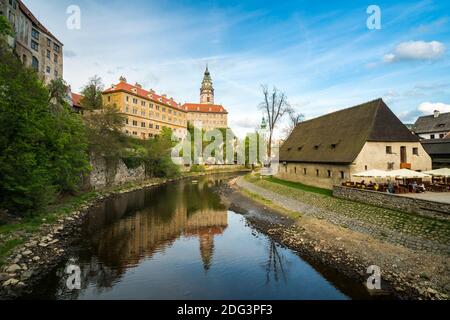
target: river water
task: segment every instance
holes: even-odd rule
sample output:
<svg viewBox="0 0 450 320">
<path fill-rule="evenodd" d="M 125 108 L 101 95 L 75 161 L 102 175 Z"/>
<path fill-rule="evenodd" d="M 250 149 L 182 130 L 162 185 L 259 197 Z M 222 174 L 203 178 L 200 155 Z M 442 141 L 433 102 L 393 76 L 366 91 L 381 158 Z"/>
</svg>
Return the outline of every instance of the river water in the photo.
<svg viewBox="0 0 450 320">
<path fill-rule="evenodd" d="M 226 176 L 213 176 L 173 183 L 152 189 L 121 195 L 105 202 L 92 210 L 83 227 L 82 238 L 71 251 L 71 257 L 56 268 L 35 289 L 31 298 L 58 299 L 253 299 L 334 299 L 339 300 L 365 297 L 361 285 L 344 278 L 319 266 L 313 266 L 294 252 L 277 244 L 266 235 L 256 230 L 246 219 L 245 215 L 227 209 L 216 191 L 219 186 L 226 182 Z M 67 284 L 69 276 L 66 272 L 68 265 L 79 266 L 81 289 L 69 290 Z"/>
</svg>

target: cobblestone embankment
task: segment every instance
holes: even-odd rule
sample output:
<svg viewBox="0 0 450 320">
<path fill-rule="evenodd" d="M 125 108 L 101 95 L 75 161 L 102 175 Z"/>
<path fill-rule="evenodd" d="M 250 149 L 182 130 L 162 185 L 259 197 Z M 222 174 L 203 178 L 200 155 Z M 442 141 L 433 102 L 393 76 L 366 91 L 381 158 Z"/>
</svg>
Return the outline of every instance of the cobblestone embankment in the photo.
<svg viewBox="0 0 450 320">
<path fill-rule="evenodd" d="M 304 191 L 280 185 L 263 180 L 248 181 L 244 178 L 239 178 L 236 182 L 239 187 L 258 195 L 285 209 L 303 214 L 303 215 L 325 220 L 341 227 L 366 234 L 382 240 L 416 250 L 423 250 L 427 252 L 450 255 L 450 223 L 393 210 L 363 204 Z"/>
</svg>

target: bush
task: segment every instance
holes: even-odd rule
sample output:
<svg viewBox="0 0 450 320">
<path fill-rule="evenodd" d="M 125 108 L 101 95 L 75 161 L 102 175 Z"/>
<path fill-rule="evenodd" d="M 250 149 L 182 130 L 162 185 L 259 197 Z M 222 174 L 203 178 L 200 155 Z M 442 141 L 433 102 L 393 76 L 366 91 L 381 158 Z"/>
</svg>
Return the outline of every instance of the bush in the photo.
<svg viewBox="0 0 450 320">
<path fill-rule="evenodd" d="M 24 214 L 40 208 L 54 199 L 58 191 L 74 190 L 82 175 L 89 168 L 83 124 L 80 118 L 63 108 L 53 113 L 51 109 L 49 92 L 40 80 L 35 72 L 23 66 L 19 59 L 12 53 L 8 49 L 4 43 L 0 42 L 0 184 L 0 207 L 16 214 Z"/>
</svg>

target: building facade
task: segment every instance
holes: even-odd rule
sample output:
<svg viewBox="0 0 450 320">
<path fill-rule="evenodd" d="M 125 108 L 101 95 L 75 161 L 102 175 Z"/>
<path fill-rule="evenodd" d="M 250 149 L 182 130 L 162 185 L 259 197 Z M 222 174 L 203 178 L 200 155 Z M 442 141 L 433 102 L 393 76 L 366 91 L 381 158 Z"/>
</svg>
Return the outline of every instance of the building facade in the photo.
<svg viewBox="0 0 450 320">
<path fill-rule="evenodd" d="M 122 111 L 126 118 L 126 124 L 124 128 L 126 134 L 134 136 L 141 139 L 150 139 L 158 136 L 164 127 L 171 129 L 178 138 L 183 139 L 187 133 L 187 111 L 181 107 L 179 103 L 175 102 L 173 98 L 169 98 L 165 95 L 158 95 L 152 90 L 147 91 L 139 84 L 132 85 L 128 83 L 125 78 L 121 77 L 120 82 L 103 92 L 103 104 L 114 104 Z"/>
<path fill-rule="evenodd" d="M 21 0 L 0 0 L 0 14 L 6 17 L 12 25 L 15 32 L 15 37 L 12 43 L 14 50 L 18 56 L 25 65 L 34 69 L 45 83 L 49 83 L 53 79 L 63 78 L 63 44 L 47 30 L 23 3 Z"/>
<path fill-rule="evenodd" d="M 217 105 L 214 103 L 215 97 L 215 92 L 211 76 L 207 66 L 200 91 L 200 103 L 186 103 L 181 107 L 187 111 L 187 121 L 193 125 L 200 126 L 207 131 L 219 128 L 228 128 L 228 111 L 221 105 Z"/>
<path fill-rule="evenodd" d="M 436 110 L 433 115 L 427 116 L 419 117 L 411 130 L 418 135 L 422 139 L 427 140 L 440 139 L 444 139 L 450 132 L 450 113 L 441 113 Z"/>
<path fill-rule="evenodd" d="M 311 120 L 300 123 L 282 146 L 280 150 L 280 165 L 278 174 L 279 178 L 324 188 L 330 189 L 334 186 L 353 179 L 353 174 L 374 169 L 389 171 L 404 168 L 419 171 L 432 170 L 431 158 L 422 146 L 418 137 L 410 132 L 392 112 L 381 99 L 358 106 L 333 113 Z"/>
</svg>

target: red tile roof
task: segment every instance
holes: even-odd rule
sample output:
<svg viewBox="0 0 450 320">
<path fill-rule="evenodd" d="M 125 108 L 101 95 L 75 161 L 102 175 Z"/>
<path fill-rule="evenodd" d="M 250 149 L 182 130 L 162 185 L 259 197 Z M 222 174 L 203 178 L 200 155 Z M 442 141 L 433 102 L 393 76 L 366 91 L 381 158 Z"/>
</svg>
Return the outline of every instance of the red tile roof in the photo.
<svg viewBox="0 0 450 320">
<path fill-rule="evenodd" d="M 228 113 L 225 108 L 221 105 L 205 104 L 199 104 L 188 103 L 181 106 L 189 112 L 211 113 L 215 113 L 228 114 Z"/>
<path fill-rule="evenodd" d="M 186 111 L 180 104 L 173 100 L 159 95 L 153 92 L 148 91 L 139 87 L 139 86 L 129 84 L 125 82 L 121 82 L 108 89 L 103 92 L 104 94 L 122 91 L 143 98 L 153 101 L 156 103 L 162 103 L 168 106 L 178 109 L 182 111 Z"/>
<path fill-rule="evenodd" d="M 71 94 L 72 98 L 72 102 L 73 106 L 80 107 L 81 107 L 81 100 L 82 96 L 78 94 L 74 93 Z"/>
<path fill-rule="evenodd" d="M 25 5 L 21 0 L 17 0 L 19 4 L 19 7 L 27 17 L 31 20 L 33 24 L 37 26 L 37 28 L 51 37 L 55 40 L 61 45 L 63 44 L 46 28 L 44 26 L 33 14 Z"/>
</svg>

